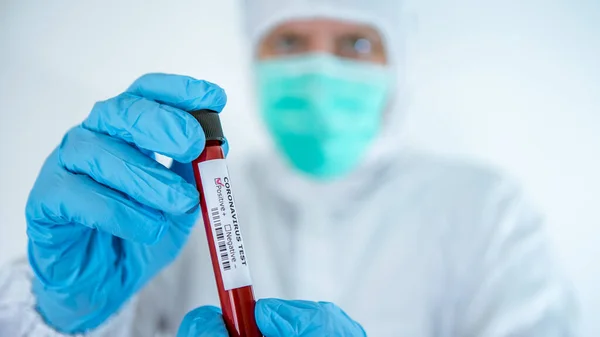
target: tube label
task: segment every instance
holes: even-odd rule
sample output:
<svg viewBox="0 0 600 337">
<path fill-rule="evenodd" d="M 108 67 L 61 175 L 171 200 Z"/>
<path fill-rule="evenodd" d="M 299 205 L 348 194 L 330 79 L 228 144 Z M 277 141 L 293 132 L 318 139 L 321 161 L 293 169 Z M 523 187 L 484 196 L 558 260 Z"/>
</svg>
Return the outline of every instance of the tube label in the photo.
<svg viewBox="0 0 600 337">
<path fill-rule="evenodd" d="M 204 196 L 207 205 L 213 237 L 225 290 L 229 290 L 246 286 L 252 284 L 245 253 L 244 246 L 239 224 L 228 171 L 225 159 L 215 159 L 202 162 L 198 164 Z"/>
</svg>

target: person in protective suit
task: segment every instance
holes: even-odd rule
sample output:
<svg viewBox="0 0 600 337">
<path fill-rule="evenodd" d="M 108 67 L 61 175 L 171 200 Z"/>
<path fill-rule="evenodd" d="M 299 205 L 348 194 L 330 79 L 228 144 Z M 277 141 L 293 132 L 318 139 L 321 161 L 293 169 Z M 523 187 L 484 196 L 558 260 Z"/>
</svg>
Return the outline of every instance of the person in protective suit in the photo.
<svg viewBox="0 0 600 337">
<path fill-rule="evenodd" d="M 268 153 L 248 153 L 248 159 L 230 166 L 243 235 L 257 297 L 256 320 L 264 336 L 495 336 L 571 336 L 575 334 L 573 298 L 549 251 L 541 221 L 517 185 L 489 168 L 427 155 L 406 148 L 398 135 L 406 103 L 404 26 L 401 2 L 389 0 L 256 0 L 245 7 L 247 33 L 252 42 L 259 111 L 274 145 Z M 218 301 L 205 234 L 198 222 L 199 195 L 195 188 L 190 163 L 204 150 L 204 131 L 187 111 L 201 109 L 224 110 L 226 93 L 215 84 L 181 75 L 148 74 L 135 81 L 124 93 L 96 104 L 84 122 L 68 131 L 58 148 L 48 156 L 27 202 L 28 261 L 17 261 L 0 272 L 0 335 L 13 337 L 82 335 L 89 336 L 222 336 L 227 334 L 217 305 Z M 155 161 L 152 152 L 174 158 L 168 169 Z"/>
</svg>

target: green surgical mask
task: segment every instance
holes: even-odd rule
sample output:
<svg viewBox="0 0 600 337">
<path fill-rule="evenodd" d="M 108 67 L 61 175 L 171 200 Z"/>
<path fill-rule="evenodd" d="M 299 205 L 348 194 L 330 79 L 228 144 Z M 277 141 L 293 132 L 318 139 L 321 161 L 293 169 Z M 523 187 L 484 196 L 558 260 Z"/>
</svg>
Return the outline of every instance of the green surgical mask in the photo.
<svg viewBox="0 0 600 337">
<path fill-rule="evenodd" d="M 358 165 L 381 128 L 383 111 L 386 105 L 390 83 L 390 73 L 386 66 L 363 62 L 342 59 L 325 54 L 309 54 L 300 56 L 259 61 L 257 65 L 257 77 L 263 117 L 267 127 L 279 148 L 293 167 L 315 178 L 324 179 L 331 179 L 345 175 L 354 169 Z"/>
</svg>

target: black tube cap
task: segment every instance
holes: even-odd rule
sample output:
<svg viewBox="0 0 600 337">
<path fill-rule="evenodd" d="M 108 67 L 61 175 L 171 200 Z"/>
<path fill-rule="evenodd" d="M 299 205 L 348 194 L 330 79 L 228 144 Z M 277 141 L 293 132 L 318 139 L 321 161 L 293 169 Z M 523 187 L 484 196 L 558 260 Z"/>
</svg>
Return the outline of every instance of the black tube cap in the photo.
<svg viewBox="0 0 600 337">
<path fill-rule="evenodd" d="M 225 140 L 222 128 L 219 115 L 216 111 L 205 109 L 201 109 L 203 110 L 198 110 L 189 112 L 200 124 L 205 133 L 205 137 L 207 141 L 212 140 L 217 140 L 224 144 Z"/>
</svg>

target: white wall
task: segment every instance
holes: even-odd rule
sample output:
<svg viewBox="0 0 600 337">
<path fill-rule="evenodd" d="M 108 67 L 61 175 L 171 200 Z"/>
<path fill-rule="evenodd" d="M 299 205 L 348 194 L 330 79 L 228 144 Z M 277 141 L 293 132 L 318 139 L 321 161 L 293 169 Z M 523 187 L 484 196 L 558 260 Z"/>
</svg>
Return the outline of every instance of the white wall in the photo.
<svg viewBox="0 0 600 337">
<path fill-rule="evenodd" d="M 549 228 L 559 256 L 575 285 L 582 303 L 584 336 L 600 336 L 600 327 L 594 319 L 600 305 L 600 210 L 600 193 L 600 4 L 597 0 L 523 1 L 415 0 L 412 7 L 418 15 L 418 32 L 411 38 L 410 77 L 413 84 L 413 110 L 407 121 L 406 130 L 412 142 L 439 152 L 467 155 L 492 162 L 521 179 L 534 199 L 547 216 Z M 14 0 L 0 2 L 0 222 L 0 264 L 25 252 L 23 209 L 28 192 L 45 157 L 57 143 L 66 129 L 84 119 L 94 102 L 117 94 L 139 75 L 152 71 L 187 74 L 219 83 L 228 91 L 229 101 L 225 120 L 233 156 L 265 141 L 253 116 L 248 83 L 242 36 L 238 35 L 239 8 L 233 0 L 207 1 L 33 1 Z"/>
</svg>

